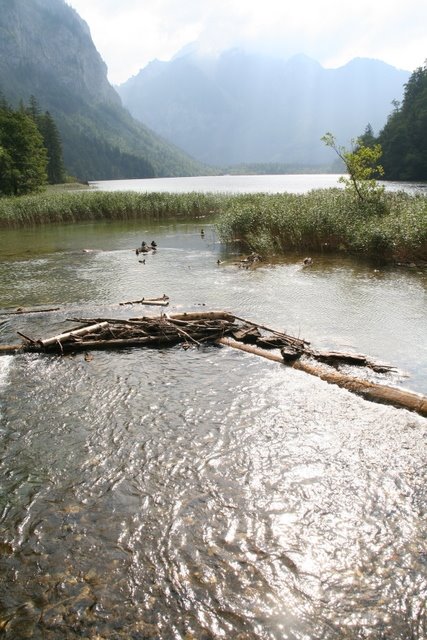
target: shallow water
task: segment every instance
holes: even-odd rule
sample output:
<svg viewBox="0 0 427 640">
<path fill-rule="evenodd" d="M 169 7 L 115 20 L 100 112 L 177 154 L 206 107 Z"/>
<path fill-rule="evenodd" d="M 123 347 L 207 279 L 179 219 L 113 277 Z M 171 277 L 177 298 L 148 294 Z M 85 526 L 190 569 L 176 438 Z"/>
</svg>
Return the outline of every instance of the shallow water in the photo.
<svg viewBox="0 0 427 640">
<path fill-rule="evenodd" d="M 130 350 L 63 357 L 28 355 L 0 357 L 0 632 L 5 638 L 260 639 L 423 638 L 427 637 L 425 536 L 427 420 L 408 412 L 367 402 L 303 373 L 235 351 L 210 346 L 197 349 Z M 353 349 L 398 366 L 402 373 L 378 379 L 427 392 L 426 274 L 416 269 L 376 269 L 364 263 L 315 255 L 312 268 L 303 269 L 301 255 L 251 271 L 238 268 L 238 257 L 217 242 L 213 228 L 206 224 L 204 238 L 194 223 L 157 226 L 111 223 L 6 233 L 0 259 L 2 311 L 20 306 L 62 306 L 54 314 L 0 315 L 0 342 L 16 342 L 16 331 L 41 338 L 71 325 L 64 320 L 77 315 L 148 315 L 160 312 L 139 306 L 119 307 L 118 302 L 169 294 L 169 311 L 222 308 L 312 341 L 313 346 Z M 160 249 L 140 264 L 133 250 L 141 241 L 155 238 Z"/>
</svg>

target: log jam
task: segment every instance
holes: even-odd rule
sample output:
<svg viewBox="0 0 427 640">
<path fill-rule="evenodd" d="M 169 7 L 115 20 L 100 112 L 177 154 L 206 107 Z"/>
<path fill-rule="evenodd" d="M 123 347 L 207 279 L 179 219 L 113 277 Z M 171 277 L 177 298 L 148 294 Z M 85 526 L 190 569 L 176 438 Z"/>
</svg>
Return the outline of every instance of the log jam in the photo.
<svg viewBox="0 0 427 640">
<path fill-rule="evenodd" d="M 20 344 L 0 345 L 0 355 L 24 353 L 40 353 L 61 355 L 67 353 L 104 349 L 120 349 L 134 347 L 160 347 L 182 343 L 188 345 L 217 344 L 230 347 L 254 354 L 318 377 L 329 383 L 335 384 L 361 396 L 366 399 L 407 409 L 427 417 L 427 400 L 425 396 L 401 389 L 372 382 L 344 373 L 337 368 L 344 364 L 367 367 L 374 371 L 386 373 L 394 369 L 390 366 L 378 363 L 363 355 L 333 351 L 320 351 L 312 349 L 309 342 L 244 319 L 224 311 L 207 311 L 203 312 L 191 312 L 125 319 L 103 318 L 73 318 L 80 326 L 45 339 L 35 339 L 18 332 L 25 341 Z"/>
</svg>

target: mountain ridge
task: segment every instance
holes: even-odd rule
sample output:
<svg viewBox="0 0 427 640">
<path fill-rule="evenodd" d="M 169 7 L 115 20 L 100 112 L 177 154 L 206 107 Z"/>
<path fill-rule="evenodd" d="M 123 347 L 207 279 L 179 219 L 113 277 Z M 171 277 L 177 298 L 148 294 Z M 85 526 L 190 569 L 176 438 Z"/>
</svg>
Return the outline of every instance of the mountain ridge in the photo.
<svg viewBox="0 0 427 640">
<path fill-rule="evenodd" d="M 368 123 L 376 130 L 384 125 L 391 109 L 392 101 L 401 97 L 404 85 L 410 74 L 379 60 L 358 57 L 335 69 L 326 69 L 317 61 L 303 54 L 297 54 L 287 59 L 249 52 L 236 48 L 223 52 L 215 59 L 204 56 L 191 47 L 168 62 L 153 61 L 131 78 L 117 87 L 123 103 L 135 117 L 200 161 L 221 166 L 243 163 L 274 162 L 312 164 L 331 162 L 331 156 L 320 140 L 325 131 L 331 131 L 346 145 L 350 139 L 362 134 Z"/>
</svg>

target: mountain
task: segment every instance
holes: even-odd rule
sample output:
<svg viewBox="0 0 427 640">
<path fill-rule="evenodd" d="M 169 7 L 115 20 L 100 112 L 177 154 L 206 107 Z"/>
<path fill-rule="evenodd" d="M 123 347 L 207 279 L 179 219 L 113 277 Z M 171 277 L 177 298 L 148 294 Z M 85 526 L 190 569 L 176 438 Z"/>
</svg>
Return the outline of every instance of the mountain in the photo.
<svg viewBox="0 0 427 640">
<path fill-rule="evenodd" d="M 107 80 L 107 68 L 94 46 L 88 26 L 64 0 L 0 0 L 0 92 L 9 103 L 17 106 L 21 100 L 27 105 L 31 96 L 35 96 L 42 110 L 50 112 L 56 123 L 62 139 L 65 165 L 68 172 L 82 180 L 162 176 L 195 175 L 206 173 L 207 169 L 132 117 L 122 105 L 120 97 Z"/>
<path fill-rule="evenodd" d="M 393 100 L 400 99 L 409 74 L 377 60 L 358 58 L 337 69 L 325 69 L 317 62 L 303 55 L 298 55 L 286 60 L 236 49 L 226 51 L 215 58 L 202 55 L 190 47 L 169 62 L 153 61 L 133 77 L 117 88 L 124 104 L 135 118 L 143 121 L 156 132 L 202 162 L 225 166 L 240 163 L 277 162 L 309 165 L 331 162 L 331 153 L 320 141 L 321 136 L 330 130 L 342 144 L 348 145 L 349 140 L 362 134 L 369 122 L 374 130 L 384 126 Z"/>
</svg>

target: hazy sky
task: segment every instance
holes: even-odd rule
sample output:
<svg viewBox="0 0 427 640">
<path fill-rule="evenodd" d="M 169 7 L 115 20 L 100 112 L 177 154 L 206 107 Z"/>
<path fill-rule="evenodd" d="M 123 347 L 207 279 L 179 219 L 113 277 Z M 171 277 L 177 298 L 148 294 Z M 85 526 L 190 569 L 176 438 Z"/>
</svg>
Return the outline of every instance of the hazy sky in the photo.
<svg viewBox="0 0 427 640">
<path fill-rule="evenodd" d="M 153 59 L 168 60 L 186 44 L 197 41 L 207 50 L 216 51 L 243 44 L 260 45 L 288 56 L 299 53 L 304 53 L 316 59 L 326 67 L 338 67 L 356 56 L 377 58 L 402 69 L 411 71 L 424 64 L 427 57 L 427 0 L 294 0 L 291 4 L 290 0 L 66 0 L 89 25 L 95 45 L 109 68 L 109 80 L 118 85 L 136 73 Z"/>
</svg>

